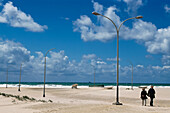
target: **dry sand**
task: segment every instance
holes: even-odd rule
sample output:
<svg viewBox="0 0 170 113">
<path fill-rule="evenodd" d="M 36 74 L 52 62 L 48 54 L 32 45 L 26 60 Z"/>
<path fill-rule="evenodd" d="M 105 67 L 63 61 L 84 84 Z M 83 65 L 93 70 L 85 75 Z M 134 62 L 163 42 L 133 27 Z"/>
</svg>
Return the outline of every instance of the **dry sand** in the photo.
<svg viewBox="0 0 170 113">
<path fill-rule="evenodd" d="M 49 99 L 53 101 L 53 103 L 47 102 L 49 103 L 38 102 L 24 101 L 20 101 L 12 97 L 8 97 L 0 96 L 0 113 L 170 113 L 170 88 L 155 88 L 156 92 L 156 99 L 154 99 L 154 106 L 152 107 L 149 106 L 149 99 L 147 99 L 147 106 L 142 106 L 141 104 L 140 93 L 141 89 L 137 88 L 133 90 L 126 90 L 126 88 L 120 88 L 120 100 L 123 104 L 122 106 L 112 105 L 113 102 L 115 102 L 115 89 L 110 90 L 102 88 L 81 88 L 77 89 L 59 88 L 46 88 L 46 97 L 42 97 L 42 91 L 44 91 L 40 88 L 21 88 L 21 92 L 18 92 L 17 88 L 0 88 L 0 92 L 3 93 L 16 95 L 34 97 L 32 98 L 40 99 L 48 101 Z"/>
</svg>

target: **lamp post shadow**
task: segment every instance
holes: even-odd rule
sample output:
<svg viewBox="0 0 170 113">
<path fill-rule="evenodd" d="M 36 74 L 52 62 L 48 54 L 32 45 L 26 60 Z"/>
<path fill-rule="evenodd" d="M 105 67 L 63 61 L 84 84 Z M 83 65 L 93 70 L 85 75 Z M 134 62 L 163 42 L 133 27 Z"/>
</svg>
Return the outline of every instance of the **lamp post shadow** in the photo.
<svg viewBox="0 0 170 113">
<path fill-rule="evenodd" d="M 48 50 L 45 55 L 44 68 L 44 84 L 43 93 L 43 97 L 45 97 L 45 86 L 46 74 L 46 57 L 49 51 L 54 50 L 52 49 L 56 49 L 57 48 L 53 48 L 49 50 Z"/>
</svg>

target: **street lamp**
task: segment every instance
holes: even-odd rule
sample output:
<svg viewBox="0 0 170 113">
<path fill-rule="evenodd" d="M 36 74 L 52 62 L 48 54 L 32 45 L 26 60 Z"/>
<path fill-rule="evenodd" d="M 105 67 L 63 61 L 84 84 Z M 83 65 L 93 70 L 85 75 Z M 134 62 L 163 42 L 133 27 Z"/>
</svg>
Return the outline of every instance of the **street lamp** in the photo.
<svg viewBox="0 0 170 113">
<path fill-rule="evenodd" d="M 45 97 L 45 84 L 46 72 L 46 57 L 49 51 L 54 50 L 52 49 L 56 49 L 57 48 L 53 48 L 49 50 L 48 50 L 45 55 L 44 70 L 44 86 L 43 93 L 43 97 Z"/>
<path fill-rule="evenodd" d="M 131 18 L 129 18 L 125 20 L 120 24 L 119 29 L 114 22 L 108 17 L 100 14 L 96 12 L 93 12 L 91 13 L 97 16 L 99 15 L 104 17 L 108 19 L 112 22 L 116 29 L 117 33 L 117 88 L 116 99 L 116 103 L 114 103 L 112 104 L 118 105 L 122 105 L 122 103 L 119 103 L 119 32 L 120 28 L 125 21 L 132 19 L 138 19 L 143 18 L 143 16 L 139 16 Z"/>
<path fill-rule="evenodd" d="M 8 66 L 7 66 L 6 79 L 6 87 L 7 89 L 8 81 Z"/>
<path fill-rule="evenodd" d="M 20 86 L 21 78 L 21 74 L 22 64 L 21 62 L 20 69 L 20 74 L 19 83 L 19 87 L 18 91 L 20 91 L 20 88 L 21 84 Z"/>
</svg>

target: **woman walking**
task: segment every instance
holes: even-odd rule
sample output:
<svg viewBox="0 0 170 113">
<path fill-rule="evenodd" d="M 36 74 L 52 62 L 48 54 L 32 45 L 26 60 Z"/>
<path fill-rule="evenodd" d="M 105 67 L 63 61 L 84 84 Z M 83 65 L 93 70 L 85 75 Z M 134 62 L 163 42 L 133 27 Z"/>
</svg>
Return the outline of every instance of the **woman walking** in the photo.
<svg viewBox="0 0 170 113">
<path fill-rule="evenodd" d="M 145 105 L 146 106 L 147 93 L 145 90 L 145 88 L 142 88 L 141 95 L 142 102 L 142 106 Z"/>
</svg>

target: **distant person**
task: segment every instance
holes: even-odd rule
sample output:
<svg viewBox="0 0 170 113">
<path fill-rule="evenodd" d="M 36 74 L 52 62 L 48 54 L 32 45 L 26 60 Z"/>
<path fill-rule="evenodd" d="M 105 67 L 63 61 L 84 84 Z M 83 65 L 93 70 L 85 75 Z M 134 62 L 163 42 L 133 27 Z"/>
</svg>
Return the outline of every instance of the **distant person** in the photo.
<svg viewBox="0 0 170 113">
<path fill-rule="evenodd" d="M 145 88 L 142 88 L 141 95 L 142 102 L 142 106 L 145 105 L 146 106 L 147 93 L 145 90 Z"/>
<path fill-rule="evenodd" d="M 153 106 L 153 100 L 155 97 L 155 90 L 153 89 L 153 85 L 152 85 L 148 92 L 148 96 L 150 97 L 150 106 Z"/>
</svg>

